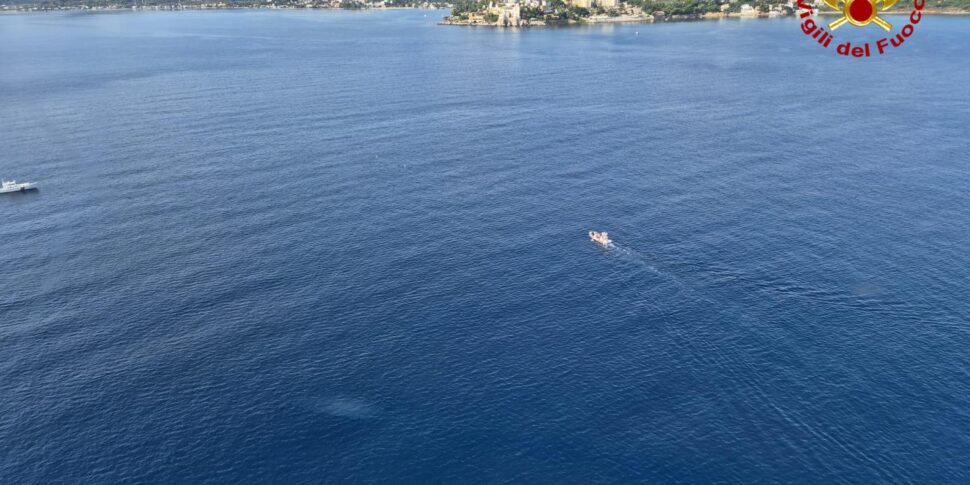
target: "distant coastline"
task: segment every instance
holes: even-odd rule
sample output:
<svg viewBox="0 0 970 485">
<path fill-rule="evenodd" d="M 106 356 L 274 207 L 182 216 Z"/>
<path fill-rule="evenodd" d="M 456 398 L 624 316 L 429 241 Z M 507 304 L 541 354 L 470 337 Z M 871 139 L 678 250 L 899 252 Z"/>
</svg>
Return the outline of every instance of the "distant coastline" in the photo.
<svg viewBox="0 0 970 485">
<path fill-rule="evenodd" d="M 439 24 L 446 25 L 500 27 L 532 27 L 613 23 L 645 23 L 677 21 L 718 20 L 732 18 L 746 19 L 786 17 L 796 15 L 797 0 L 554 0 L 456 0 L 451 14 Z M 923 10 L 926 14 L 949 15 L 970 15 L 970 0 L 937 0 L 937 6 Z M 819 15 L 838 15 L 839 13 L 826 7 L 822 0 L 810 0 Z M 909 15 L 909 2 L 898 2 L 895 10 L 883 14 L 888 15 L 898 14 Z"/>
<path fill-rule="evenodd" d="M 227 10 L 410 10 L 416 9 L 431 10 L 452 9 L 451 14 L 442 18 L 438 25 L 500 27 L 529 27 L 632 23 L 646 23 L 713 20 L 778 18 L 791 16 L 795 13 L 787 3 L 762 3 L 755 7 L 737 0 L 720 0 L 722 11 L 702 11 L 686 12 L 673 9 L 665 11 L 658 7 L 665 5 L 661 2 L 637 1 L 623 4 L 618 0 L 605 0 L 607 7 L 598 6 L 596 0 L 571 0 L 568 4 L 560 0 L 507 0 L 503 3 L 485 0 L 471 3 L 460 0 L 454 3 L 430 1 L 304 0 L 243 0 L 154 2 L 150 0 L 42 0 L 22 3 L 0 4 L 0 14 L 63 11 L 117 12 L 158 11 Z M 923 10 L 923 15 L 954 16 L 970 16 L 970 0 L 966 0 L 968 7 L 949 5 L 928 7 Z M 899 2 L 893 10 L 883 15 L 908 15 L 908 2 Z M 839 15 L 834 11 L 818 10 L 818 15 Z M 702 5 L 702 0 L 695 0 L 696 5 Z"/>
<path fill-rule="evenodd" d="M 541 21 L 532 21 L 515 25 L 506 25 L 501 23 L 476 20 L 455 19 L 451 16 L 445 18 L 437 25 L 454 26 L 492 27 L 494 28 L 511 27 L 577 26 L 586 25 L 629 23 L 655 23 L 724 20 L 732 19 L 739 20 L 751 20 L 772 19 L 792 17 L 793 13 L 775 16 L 762 15 L 749 17 L 734 15 L 705 14 L 703 15 L 671 15 L 660 17 L 649 15 L 636 16 L 632 15 L 624 15 L 615 17 L 601 16 L 592 16 L 578 20 L 568 20 L 551 22 Z M 970 11 L 962 11 L 927 9 L 922 14 L 936 16 L 970 16 Z M 888 16 L 905 16 L 909 13 L 902 11 L 894 11 L 882 14 Z M 837 12 L 821 12 L 817 15 L 829 17 L 838 16 Z"/>
<path fill-rule="evenodd" d="M 383 10 L 406 9 L 424 9 L 431 10 L 452 8 L 451 3 L 431 1 L 402 1 L 322 0 L 221 0 L 193 1 L 109 0 L 92 1 L 84 0 L 45 0 L 36 2 L 9 4 L 0 4 L 0 14 L 12 12 L 88 11 L 97 12 L 143 11 L 225 10 L 251 9 L 258 10 L 313 10 L 317 9 L 332 10 Z"/>
<path fill-rule="evenodd" d="M 542 19 L 521 22 L 517 25 L 504 25 L 499 22 L 485 20 L 477 18 L 465 19 L 456 18 L 452 16 L 446 17 L 438 25 L 501 27 L 511 26 L 520 27 L 531 27 L 600 24 L 633 23 L 645 23 L 691 21 L 730 19 L 736 19 L 777 18 L 791 15 L 792 14 L 743 16 L 739 14 L 665 14 L 661 13 L 649 14 L 644 13 L 636 14 L 627 13 L 614 16 L 606 15 L 592 15 L 575 19 L 555 20 L 551 21 Z"/>
</svg>

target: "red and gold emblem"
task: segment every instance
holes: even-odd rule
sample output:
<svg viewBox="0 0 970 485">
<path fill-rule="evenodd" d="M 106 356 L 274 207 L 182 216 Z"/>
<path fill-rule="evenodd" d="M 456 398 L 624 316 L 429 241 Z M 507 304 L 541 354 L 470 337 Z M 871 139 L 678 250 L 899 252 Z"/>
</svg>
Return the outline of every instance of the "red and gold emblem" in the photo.
<svg viewBox="0 0 970 485">
<path fill-rule="evenodd" d="M 884 12 L 888 10 L 897 3 L 898 0 L 840 0 L 824 0 L 827 5 L 833 9 L 842 13 L 842 17 L 828 24 L 829 29 L 833 31 L 846 23 L 859 27 L 864 27 L 872 23 L 874 23 L 886 31 L 891 31 L 893 27 L 890 23 L 879 16 L 879 12 Z"/>
<path fill-rule="evenodd" d="M 893 25 L 880 16 L 896 5 L 899 0 L 823 0 L 825 4 L 841 14 L 839 18 L 827 24 L 828 30 L 821 24 L 815 22 L 818 18 L 813 0 L 797 0 L 798 15 L 802 20 L 800 24 L 801 31 L 815 41 L 822 47 L 827 49 L 835 42 L 834 31 L 847 23 L 857 27 L 864 27 L 874 23 L 890 34 L 873 42 L 855 40 L 851 38 L 844 42 L 837 42 L 834 50 L 837 55 L 855 58 L 866 58 L 883 55 L 903 45 L 914 33 L 922 19 L 927 0 L 912 0 L 912 8 L 908 18 L 909 22 L 903 25 L 898 32 L 893 33 Z"/>
</svg>

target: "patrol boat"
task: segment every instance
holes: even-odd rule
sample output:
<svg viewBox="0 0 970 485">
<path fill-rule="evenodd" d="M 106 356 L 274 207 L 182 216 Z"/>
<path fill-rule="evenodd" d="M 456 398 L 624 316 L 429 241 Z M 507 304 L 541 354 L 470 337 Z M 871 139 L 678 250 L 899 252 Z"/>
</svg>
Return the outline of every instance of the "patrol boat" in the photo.
<svg viewBox="0 0 970 485">
<path fill-rule="evenodd" d="M 589 231 L 589 237 L 592 241 L 597 243 L 604 247 L 608 247 L 612 246 L 613 242 L 609 238 L 607 232 Z"/>
<path fill-rule="evenodd" d="M 24 183 L 19 183 L 13 180 L 9 181 L 0 181 L 0 193 L 4 193 L 25 192 L 35 190 L 37 190 L 37 183 L 28 182 Z"/>
</svg>

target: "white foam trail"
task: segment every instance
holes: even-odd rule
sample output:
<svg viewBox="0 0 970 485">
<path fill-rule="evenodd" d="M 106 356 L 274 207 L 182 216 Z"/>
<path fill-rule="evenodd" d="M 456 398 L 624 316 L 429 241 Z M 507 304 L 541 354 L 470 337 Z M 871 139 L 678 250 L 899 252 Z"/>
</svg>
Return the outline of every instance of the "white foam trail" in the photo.
<svg viewBox="0 0 970 485">
<path fill-rule="evenodd" d="M 692 287 L 675 274 L 662 268 L 657 266 L 648 255 L 629 247 L 612 242 L 610 247 L 607 247 L 608 254 L 626 263 L 632 264 L 636 267 L 647 271 L 661 278 L 671 285 L 682 297 L 701 302 L 717 305 L 711 298 L 705 296 L 696 289 Z"/>
<path fill-rule="evenodd" d="M 631 248 L 617 244 L 614 241 L 608 249 L 613 256 L 617 257 L 624 261 L 634 264 L 660 276 L 671 280 L 680 285 L 680 280 L 673 275 L 662 270 L 653 264 L 647 256 Z"/>
<path fill-rule="evenodd" d="M 379 413 L 379 409 L 375 406 L 365 401 L 353 398 L 343 397 L 334 397 L 332 398 L 320 399 L 310 403 L 310 407 L 314 411 L 332 416 L 353 419 L 367 419 L 377 417 Z"/>
</svg>

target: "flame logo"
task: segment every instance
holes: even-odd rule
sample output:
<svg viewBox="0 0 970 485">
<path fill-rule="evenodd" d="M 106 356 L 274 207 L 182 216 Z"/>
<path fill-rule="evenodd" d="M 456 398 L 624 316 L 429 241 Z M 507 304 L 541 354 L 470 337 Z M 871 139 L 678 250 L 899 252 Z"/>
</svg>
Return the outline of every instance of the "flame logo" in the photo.
<svg viewBox="0 0 970 485">
<path fill-rule="evenodd" d="M 834 21 L 829 24 L 829 29 L 834 30 L 840 27 L 846 23 L 859 27 L 864 27 L 872 23 L 874 23 L 889 33 L 894 26 L 879 16 L 879 12 L 884 12 L 888 10 L 897 3 L 898 0 L 842 0 L 840 5 L 840 0 L 824 0 L 827 5 L 833 9 L 842 13 L 842 17 Z"/>
</svg>

